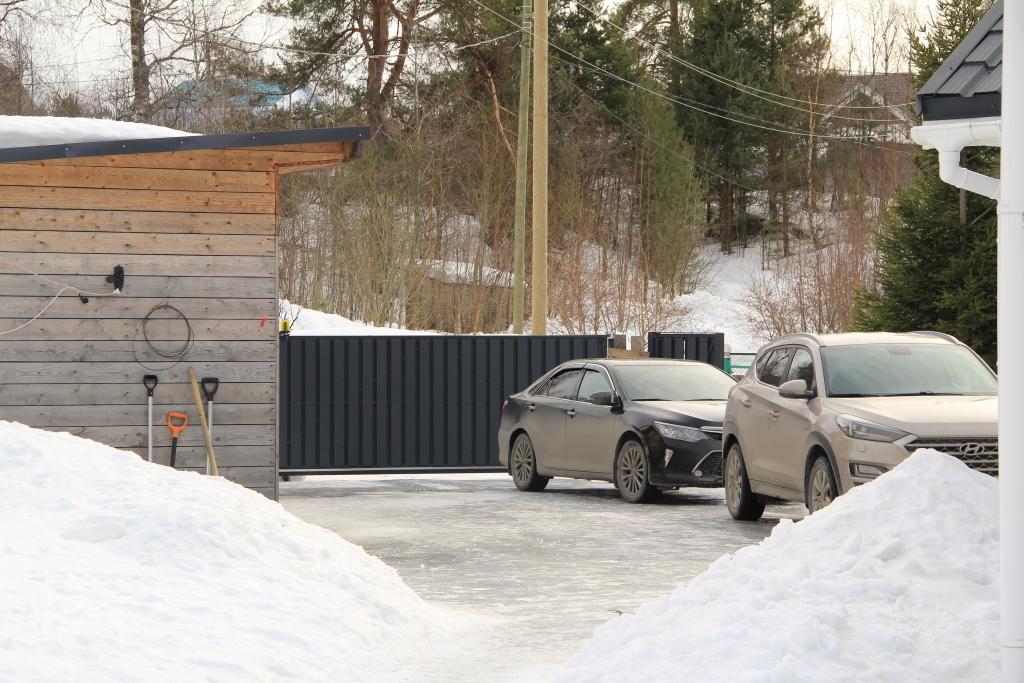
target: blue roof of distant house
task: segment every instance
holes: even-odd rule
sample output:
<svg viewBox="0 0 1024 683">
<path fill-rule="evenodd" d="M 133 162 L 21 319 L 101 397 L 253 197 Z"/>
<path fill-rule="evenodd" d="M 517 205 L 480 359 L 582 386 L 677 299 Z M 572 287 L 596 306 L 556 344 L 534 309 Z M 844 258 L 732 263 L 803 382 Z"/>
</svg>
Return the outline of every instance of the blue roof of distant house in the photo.
<svg viewBox="0 0 1024 683">
<path fill-rule="evenodd" d="M 218 80 L 211 83 L 207 81 L 184 81 L 173 88 L 166 98 L 172 106 L 185 107 L 213 104 L 230 107 L 275 107 L 285 98 L 295 93 L 296 89 L 290 90 L 283 85 L 259 79 L 247 79 L 235 78 Z M 303 99 L 309 99 L 307 94 Z"/>
<path fill-rule="evenodd" d="M 974 27 L 917 94 L 917 111 L 928 121 L 991 117 L 1001 115 L 1001 75 L 1003 34 L 1003 0 L 997 0 L 978 24 Z"/>
</svg>

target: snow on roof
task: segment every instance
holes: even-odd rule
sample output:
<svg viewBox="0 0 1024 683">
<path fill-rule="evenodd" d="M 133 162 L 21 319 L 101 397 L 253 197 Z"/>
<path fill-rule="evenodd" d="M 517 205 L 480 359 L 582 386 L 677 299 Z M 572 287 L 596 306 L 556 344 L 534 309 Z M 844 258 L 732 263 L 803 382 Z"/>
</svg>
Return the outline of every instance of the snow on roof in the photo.
<svg viewBox="0 0 1024 683">
<path fill-rule="evenodd" d="M 12 116 L 0 116 L 0 149 L 91 142 L 101 142 L 191 136 L 195 134 L 159 126 L 137 123 L 88 118 Z"/>
<path fill-rule="evenodd" d="M 569 664 L 558 683 L 643 681 L 649 683 L 676 681 L 843 681 L 847 683 L 876 683 L 880 681 L 936 681 L 964 683 L 999 680 L 999 583 L 998 480 L 971 470 L 955 458 L 930 450 L 919 450 L 892 471 L 841 496 L 827 508 L 797 523 L 783 519 L 764 542 L 719 559 L 703 574 L 670 595 L 602 625 Z"/>
<path fill-rule="evenodd" d="M 424 638 L 443 633 L 452 616 L 439 614 L 403 583 L 396 571 L 332 532 L 300 520 L 275 502 L 226 480 L 149 463 L 134 454 L 64 433 L 52 433 L 0 420 L 0 584 L 4 596 L 0 626 L 0 681 L 197 681 L 201 680 L 274 681 L 365 680 L 423 644 Z"/>
</svg>

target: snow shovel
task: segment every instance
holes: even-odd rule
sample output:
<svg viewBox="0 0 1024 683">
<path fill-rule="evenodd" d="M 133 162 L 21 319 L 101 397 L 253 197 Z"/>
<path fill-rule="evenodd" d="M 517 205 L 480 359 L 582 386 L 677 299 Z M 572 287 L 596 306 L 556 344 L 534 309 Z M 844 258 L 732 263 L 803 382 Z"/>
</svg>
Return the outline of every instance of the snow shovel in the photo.
<svg viewBox="0 0 1024 683">
<path fill-rule="evenodd" d="M 201 386 L 207 400 L 207 411 L 206 416 L 208 429 L 212 441 L 213 417 L 213 399 L 219 387 L 219 379 L 212 377 L 204 377 L 201 381 Z M 208 458 L 206 475 L 210 475 L 210 463 Z"/>
<path fill-rule="evenodd" d="M 145 375 L 143 381 L 148 393 L 148 417 L 147 424 L 148 428 L 147 433 L 147 454 L 149 462 L 153 462 L 152 443 L 153 413 L 153 400 L 154 390 L 158 382 L 158 377 L 155 375 Z"/>
<path fill-rule="evenodd" d="M 167 425 L 172 433 L 172 440 L 170 460 L 170 467 L 175 468 L 176 449 L 179 435 L 182 430 L 188 425 L 188 415 L 174 412 L 168 414 Z M 179 419 L 182 421 L 180 425 L 175 425 L 173 419 Z"/>
</svg>

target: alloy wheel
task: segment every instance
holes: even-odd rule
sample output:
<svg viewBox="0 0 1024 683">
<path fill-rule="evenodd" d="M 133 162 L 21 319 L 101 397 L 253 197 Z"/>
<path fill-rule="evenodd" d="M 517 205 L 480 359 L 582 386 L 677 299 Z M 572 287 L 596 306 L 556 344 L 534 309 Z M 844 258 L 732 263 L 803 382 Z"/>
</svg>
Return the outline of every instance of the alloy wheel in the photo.
<svg viewBox="0 0 1024 683">
<path fill-rule="evenodd" d="M 739 456 L 731 453 L 727 463 L 725 479 L 725 486 L 728 506 L 732 510 L 738 509 L 740 505 L 742 492 L 742 480 Z"/>
<path fill-rule="evenodd" d="M 630 496 L 637 496 L 646 482 L 646 463 L 644 455 L 640 448 L 633 443 L 625 447 L 620 455 L 619 462 L 618 481 L 625 492 Z"/>
<path fill-rule="evenodd" d="M 814 473 L 811 484 L 811 513 L 817 512 L 830 504 L 833 500 L 835 496 L 828 474 L 823 468 L 818 468 Z"/>
<path fill-rule="evenodd" d="M 534 470 L 534 455 L 532 446 L 527 439 L 519 439 L 515 445 L 512 458 L 513 463 L 512 467 L 515 480 L 524 485 L 531 480 Z"/>
</svg>

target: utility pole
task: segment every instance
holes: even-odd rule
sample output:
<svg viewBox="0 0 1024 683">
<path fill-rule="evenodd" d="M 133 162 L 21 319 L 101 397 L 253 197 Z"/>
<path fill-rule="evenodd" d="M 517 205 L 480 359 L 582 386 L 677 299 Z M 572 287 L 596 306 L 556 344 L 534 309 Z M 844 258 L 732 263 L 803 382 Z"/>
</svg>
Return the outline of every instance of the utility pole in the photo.
<svg viewBox="0 0 1024 683">
<path fill-rule="evenodd" d="M 529 0 L 523 0 L 522 14 L 521 65 L 520 81 L 518 135 L 514 245 L 514 263 L 513 328 L 514 334 L 522 334 L 524 325 L 525 255 L 526 189 L 528 170 L 529 129 L 532 33 L 531 29 L 532 7 Z"/>
<path fill-rule="evenodd" d="M 532 311 L 531 322 L 533 335 L 546 335 L 547 307 L 548 200 L 548 0 L 535 0 L 534 31 L 536 39 L 534 62 L 534 118 L 533 141 L 533 213 L 532 274 Z"/>
</svg>

